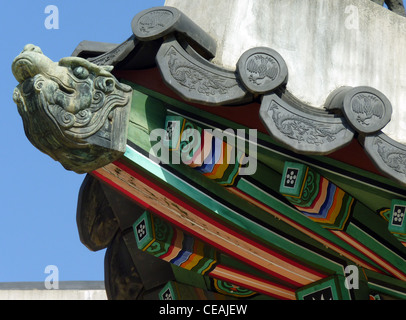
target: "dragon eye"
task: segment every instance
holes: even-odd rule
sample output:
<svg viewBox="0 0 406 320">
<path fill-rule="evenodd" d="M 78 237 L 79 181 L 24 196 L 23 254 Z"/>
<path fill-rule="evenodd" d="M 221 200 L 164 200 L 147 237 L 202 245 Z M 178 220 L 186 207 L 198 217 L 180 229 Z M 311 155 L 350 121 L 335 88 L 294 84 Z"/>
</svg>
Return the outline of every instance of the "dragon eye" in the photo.
<svg viewBox="0 0 406 320">
<path fill-rule="evenodd" d="M 86 79 L 89 75 L 89 73 L 87 69 L 81 66 L 80 66 L 73 68 L 73 73 L 77 78 L 82 79 Z"/>
</svg>

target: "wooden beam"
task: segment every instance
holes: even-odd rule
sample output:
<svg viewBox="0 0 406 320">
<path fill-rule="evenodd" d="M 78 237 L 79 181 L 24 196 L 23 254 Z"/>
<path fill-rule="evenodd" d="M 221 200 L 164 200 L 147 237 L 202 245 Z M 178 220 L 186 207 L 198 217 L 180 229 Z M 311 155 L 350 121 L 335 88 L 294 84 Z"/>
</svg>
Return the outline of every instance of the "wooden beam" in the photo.
<svg viewBox="0 0 406 320">
<path fill-rule="evenodd" d="M 226 265 L 222 263 L 220 254 L 213 248 L 198 239 L 186 234 L 182 230 L 173 227 L 164 220 L 157 217 L 146 211 L 140 218 L 135 221 L 133 228 L 138 247 L 140 249 L 184 269 L 214 278 L 224 280 L 242 287 L 281 299 L 294 299 L 294 289 L 277 284 L 262 278 L 256 277 Z"/>
</svg>

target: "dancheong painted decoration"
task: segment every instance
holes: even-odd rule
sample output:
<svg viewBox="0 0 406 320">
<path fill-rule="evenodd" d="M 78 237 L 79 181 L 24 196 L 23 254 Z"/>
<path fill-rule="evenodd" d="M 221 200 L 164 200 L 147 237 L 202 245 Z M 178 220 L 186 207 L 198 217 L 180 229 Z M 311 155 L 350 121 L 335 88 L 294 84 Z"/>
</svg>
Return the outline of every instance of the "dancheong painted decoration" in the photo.
<svg viewBox="0 0 406 320">
<path fill-rule="evenodd" d="M 351 35 L 341 35 L 351 26 L 339 10 L 360 8 L 358 27 L 369 35 L 377 18 L 375 36 L 380 39 L 398 31 L 399 38 L 386 38 L 387 42 L 406 43 L 405 18 L 373 3 L 357 0 L 334 1 L 325 6 L 319 1 L 269 1 L 269 6 L 258 10 L 254 1 L 190 1 L 168 0 L 165 5 L 137 13 L 131 23 L 133 34 L 118 47 L 90 41 L 81 42 L 70 57 L 53 62 L 36 45 L 27 45 L 13 62 L 12 69 L 18 84 L 13 95 L 28 138 L 37 148 L 59 162 L 68 170 L 86 174 L 79 194 L 77 216 L 80 239 L 91 251 L 106 248 L 105 283 L 109 299 L 214 300 L 389 300 L 406 298 L 406 144 L 402 137 L 402 112 L 402 96 L 406 83 L 390 78 L 380 67 L 388 59 L 370 60 L 376 49 L 372 39 L 361 36 L 355 39 L 360 45 L 352 45 Z M 344 28 L 334 31 L 326 20 L 317 20 L 327 9 L 331 22 Z M 279 16 L 264 25 L 260 11 Z M 326 42 L 322 32 L 311 31 L 322 26 L 331 31 Z M 393 53 L 395 65 L 403 58 Z M 247 15 L 244 20 L 236 19 L 241 12 Z M 401 8 L 389 7 L 398 13 Z M 375 64 L 374 74 L 369 66 Z"/>
</svg>

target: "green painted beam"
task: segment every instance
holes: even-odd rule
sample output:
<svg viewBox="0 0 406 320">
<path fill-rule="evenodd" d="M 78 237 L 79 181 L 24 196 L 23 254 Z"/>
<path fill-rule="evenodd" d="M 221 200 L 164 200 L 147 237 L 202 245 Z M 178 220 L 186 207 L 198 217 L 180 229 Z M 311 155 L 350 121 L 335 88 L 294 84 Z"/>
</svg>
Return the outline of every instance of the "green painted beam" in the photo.
<svg viewBox="0 0 406 320">
<path fill-rule="evenodd" d="M 325 228 L 342 232 L 347 234 L 365 246 L 371 251 L 379 256 L 376 261 L 387 260 L 379 264 L 389 271 L 391 267 L 385 267 L 387 261 L 404 273 L 406 272 L 406 262 L 404 257 L 406 254 L 406 249 L 388 230 L 388 223 L 373 212 L 360 202 L 311 168 L 300 163 L 286 162 L 280 187 L 280 191 L 300 212 Z M 392 269 L 391 273 L 396 272 Z M 380 239 L 376 239 L 377 235 Z"/>
<path fill-rule="evenodd" d="M 155 119 L 165 115 L 165 109 L 168 105 L 159 100 L 150 97 L 146 98 L 144 93 L 134 91 L 133 100 L 133 109 L 135 109 L 137 116 L 130 125 L 130 131 L 129 136 L 131 140 L 143 147 L 144 151 L 152 149 L 147 132 L 159 128 L 164 128 L 164 120 Z M 358 252 L 338 239 L 333 235 L 324 231 L 307 219 L 302 219 L 295 210 L 278 200 L 265 195 L 267 205 L 273 206 L 276 210 L 280 210 L 285 214 L 294 219 L 300 219 L 300 223 L 317 233 L 322 233 L 323 237 L 342 247 L 357 256 Z M 227 190 L 215 184 L 186 166 L 182 166 L 181 170 L 185 176 L 202 186 L 204 189 L 208 190 L 231 203 L 235 204 L 239 207 L 247 207 L 247 203 L 229 193 Z M 271 224 L 279 223 L 287 234 L 294 234 L 305 241 L 310 241 L 312 245 L 321 250 L 326 250 L 325 246 L 315 241 L 307 239 L 308 237 L 276 220 L 272 215 L 249 205 L 247 211 L 256 218 Z M 207 206 L 214 201 L 206 201 L 206 196 L 190 188 L 189 184 L 181 183 L 180 179 L 176 179 L 168 181 L 170 175 L 166 174 L 161 178 L 167 181 L 170 187 L 179 186 L 175 188 L 189 195 L 193 194 L 192 198 L 196 200 L 198 204 L 204 203 L 206 207 L 215 212 L 219 211 L 215 205 L 211 207 Z M 255 178 L 259 177 L 260 181 L 264 180 L 263 184 L 273 185 L 275 190 L 279 186 L 280 176 L 274 171 L 260 164 L 259 168 L 255 174 Z M 128 160 L 133 159 L 139 159 L 131 162 L 143 161 L 139 165 L 145 168 L 150 167 L 158 172 L 163 170 L 159 167 L 153 168 L 155 164 L 144 161 L 133 150 L 129 149 L 125 156 Z M 245 220 L 235 220 L 235 216 L 227 212 L 226 215 L 220 215 L 220 218 L 226 217 L 226 221 L 231 221 L 234 225 L 241 226 L 243 230 L 258 230 L 259 227 L 247 228 Z M 151 122 L 142 124 L 143 120 L 138 124 L 135 124 L 135 120 L 143 116 L 149 118 Z M 263 232 L 251 232 L 259 241 L 264 240 Z M 280 245 L 279 248 L 286 252 L 291 252 L 290 245 L 286 246 Z M 153 114 L 150 116 L 146 110 L 153 110 Z M 173 166 L 169 167 L 179 171 L 179 167 Z M 365 260 L 372 264 L 365 256 L 360 256 Z M 245 183 L 245 191 L 249 188 L 247 183 Z M 237 182 L 242 186 L 245 182 Z M 275 241 L 269 242 L 275 244 Z"/>
<path fill-rule="evenodd" d="M 350 194 L 353 194 L 358 200 L 366 205 L 370 209 L 375 212 L 379 211 L 383 208 L 390 208 L 392 199 L 394 198 L 406 200 L 406 188 L 388 178 L 375 174 L 325 156 L 307 156 L 296 154 L 285 149 L 268 135 L 258 132 L 258 160 L 271 167 L 280 174 L 282 173 L 285 161 L 291 161 L 300 162 L 311 166 L 319 171 L 322 175 Z M 187 112 L 192 117 L 210 119 L 210 126 L 221 128 L 233 128 L 250 129 L 240 125 L 237 125 L 231 121 L 195 108 L 189 105 L 138 85 L 124 80 L 129 85 L 136 91 L 157 99 L 174 107 L 174 109 Z"/>
<path fill-rule="evenodd" d="M 373 224 L 377 221 L 383 220 L 379 215 L 372 212 L 383 205 L 388 206 L 394 196 L 399 197 L 403 189 L 388 179 L 378 176 L 325 157 L 312 157 L 296 155 L 286 151 L 275 143 L 266 135 L 258 133 L 258 172 L 253 179 L 271 190 L 275 191 L 280 180 L 285 160 L 299 160 L 302 164 L 306 164 L 316 168 L 321 174 L 346 191 L 356 191 L 354 196 L 362 206 L 367 209 L 368 214 L 374 214 Z M 241 217 L 223 209 L 219 210 L 218 205 L 212 197 L 207 198 L 190 188 L 190 184 L 180 182 L 179 177 L 185 177 L 202 188 L 209 190 L 227 203 L 231 203 L 247 212 L 249 216 L 263 224 L 271 226 L 290 234 L 294 234 L 296 238 L 329 255 L 339 257 L 316 242 L 283 223 L 275 223 L 275 218 L 265 212 L 246 203 L 210 181 L 185 166 L 180 170 L 175 166 L 167 165 L 168 171 L 161 167 L 156 167 L 152 164 L 145 172 L 161 181 L 175 192 L 180 192 L 186 196 L 202 209 L 208 209 L 211 214 L 243 231 L 248 231 L 256 240 L 275 245 L 271 238 L 264 237 L 263 228 L 257 225 L 251 231 L 252 222 L 246 223 Z M 211 120 L 209 125 L 219 124 L 221 128 L 241 128 L 241 126 L 216 116 L 197 109 L 178 101 L 132 84 L 134 89 L 133 98 L 136 102 L 133 106 L 129 131 L 130 140 L 143 150 L 144 154 L 140 154 L 138 150 L 127 150 L 125 157 L 131 164 L 145 169 L 145 155 L 153 146 L 149 140 L 149 134 L 154 129 L 165 128 L 165 113 L 176 115 L 180 112 L 187 115 L 190 119 L 198 119 L 199 125 L 203 126 L 207 123 L 200 121 L 206 117 Z M 237 188 L 248 194 L 253 194 L 268 206 L 283 213 L 290 218 L 329 240 L 379 269 L 375 263 L 327 231 L 317 227 L 315 223 L 311 223 L 300 218 L 298 212 L 276 196 L 270 196 L 268 191 L 260 190 L 247 179 L 241 178 L 237 183 Z M 292 255 L 291 246 L 287 251 L 282 242 L 276 243 L 277 248 Z M 336 266 L 328 270 L 342 273 L 342 266 Z M 323 265 L 322 259 L 318 258 L 314 265 Z M 359 199 L 371 200 L 365 206 Z M 316 260 L 310 259 L 304 260 L 311 265 Z M 335 172 L 334 168 L 340 169 Z M 262 141 L 267 142 L 262 145 Z M 261 233 L 256 232 L 261 229 Z"/>
</svg>

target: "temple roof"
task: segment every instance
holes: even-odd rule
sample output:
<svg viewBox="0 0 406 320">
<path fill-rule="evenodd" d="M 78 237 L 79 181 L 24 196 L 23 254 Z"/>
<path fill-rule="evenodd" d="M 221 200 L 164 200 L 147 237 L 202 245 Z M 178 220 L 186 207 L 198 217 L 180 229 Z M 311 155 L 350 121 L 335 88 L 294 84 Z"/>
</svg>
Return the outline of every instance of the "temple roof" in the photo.
<svg viewBox="0 0 406 320">
<path fill-rule="evenodd" d="M 175 6 L 156 7 L 137 13 L 131 22 L 132 34 L 120 44 L 82 41 L 70 56 L 54 63 L 36 46 L 28 44 L 12 63 L 12 70 L 19 83 L 13 95 L 28 138 L 36 147 L 61 163 L 68 170 L 87 174 L 79 193 L 77 219 L 80 240 L 89 250 L 97 251 L 107 247 L 105 261 L 105 284 L 108 298 L 113 299 L 264 299 L 310 300 L 405 299 L 406 284 L 406 144 L 389 135 L 385 129 L 397 120 L 398 105 L 392 93 L 403 93 L 391 82 L 391 92 L 385 91 L 388 73 L 373 74 L 370 63 L 358 55 L 371 57 L 371 41 L 361 41 L 362 49 L 351 46 L 354 34 L 342 37 L 343 29 L 335 35 L 333 25 L 348 28 L 348 15 L 357 11 L 359 27 L 366 27 L 362 11 L 383 12 L 379 6 L 360 0 L 340 2 L 299 0 L 279 1 L 234 1 L 240 6 L 232 6 L 230 1 L 205 1 L 205 21 L 190 3 L 167 0 Z M 347 284 L 348 272 L 356 272 L 359 288 Z M 350 74 L 365 77 L 364 70 L 371 82 L 359 83 Z M 400 27 L 404 18 L 391 14 L 390 21 Z M 298 9 L 298 13 L 287 12 L 285 8 Z M 267 21 L 278 21 L 268 29 Z M 322 96 L 322 105 L 315 103 Z M 335 44 L 326 34 L 337 40 Z"/>
<path fill-rule="evenodd" d="M 406 183 L 406 145 L 403 140 L 402 112 L 405 90 L 401 90 L 403 80 L 396 77 L 406 73 L 401 70 L 406 64 L 400 62 L 404 55 L 394 47 L 404 47 L 406 19 L 371 3 L 359 0 L 327 3 L 312 2 L 311 10 L 304 10 L 306 3 L 301 1 L 300 6 L 306 14 L 297 16 L 285 10 L 284 3 L 277 1 L 273 2 L 272 7 L 250 4 L 251 10 L 245 10 L 257 18 L 251 21 L 248 14 L 244 20 L 244 26 L 238 29 L 232 26 L 238 19 L 238 14 L 224 1 L 221 5 L 210 2 L 205 3 L 205 15 L 213 9 L 211 16 L 217 19 L 206 20 L 187 4 L 173 0 L 166 3 L 181 8 L 165 7 L 153 8 L 140 13 L 132 21 L 133 34 L 120 45 L 82 41 L 72 55 L 83 57 L 96 64 L 115 66 L 115 71 L 143 69 L 157 67 L 168 87 L 184 100 L 211 107 L 234 106 L 255 102 L 261 103 L 259 118 L 272 137 L 297 153 L 328 155 L 346 146 L 354 139 L 358 139 L 366 153 L 380 171 L 402 184 Z M 312 38 L 297 34 L 298 39 L 308 39 L 306 43 L 289 36 L 289 26 L 293 26 L 295 19 L 304 24 L 296 33 L 321 28 Z M 357 22 L 364 33 L 362 37 L 358 37 L 359 30 L 349 30 L 345 28 L 350 13 L 348 8 L 358 8 Z M 280 23 L 264 31 L 260 17 L 266 13 L 278 15 Z M 291 124 L 298 119 L 301 125 L 307 129 L 304 137 Z M 375 49 L 390 50 L 391 60 L 379 58 L 390 55 Z M 224 11 L 231 12 L 228 23 L 222 17 Z M 389 62 L 398 69 L 395 73 L 387 68 Z M 236 35 L 244 37 L 244 41 L 234 41 Z M 373 41 L 391 43 L 382 47 Z M 309 68 L 314 72 L 301 72 L 302 67 Z M 201 78 L 193 78 L 192 69 Z M 266 73 L 260 74 L 261 63 Z M 245 35 L 244 30 L 256 30 Z M 310 50 L 305 50 L 300 46 L 309 46 Z M 229 27 L 219 28 L 220 23 Z M 332 26 L 343 25 L 342 29 Z"/>
</svg>

